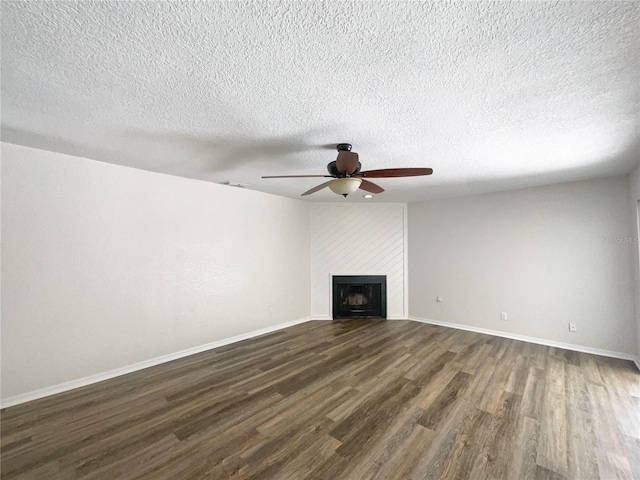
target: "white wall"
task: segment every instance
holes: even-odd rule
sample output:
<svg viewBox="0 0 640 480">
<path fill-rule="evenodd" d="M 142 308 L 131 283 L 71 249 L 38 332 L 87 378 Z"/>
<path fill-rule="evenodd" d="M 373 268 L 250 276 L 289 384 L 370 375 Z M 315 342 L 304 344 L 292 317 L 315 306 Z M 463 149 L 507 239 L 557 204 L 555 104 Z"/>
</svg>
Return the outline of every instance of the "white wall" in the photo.
<svg viewBox="0 0 640 480">
<path fill-rule="evenodd" d="M 405 240 L 406 212 L 406 204 L 362 204 L 316 203 L 311 205 L 311 317 L 315 319 L 332 319 L 331 288 L 331 275 L 387 275 L 387 318 L 406 318 Z"/>
<path fill-rule="evenodd" d="M 637 340 L 636 349 L 636 363 L 640 369 L 640 272 L 638 242 L 640 235 L 640 225 L 638 225 L 638 203 L 640 200 L 640 163 L 629 177 L 631 199 L 632 223 L 632 230 L 633 238 L 636 243 L 635 248 L 633 248 L 633 263 L 635 287 L 636 307 L 636 336 Z"/>
<path fill-rule="evenodd" d="M 2 144 L 2 398 L 6 398 L 88 376 L 303 317 L 309 316 L 309 209 L 305 202 L 198 181 L 159 174 L 8 144 Z"/>
<path fill-rule="evenodd" d="M 636 351 L 633 277 L 633 244 L 615 243 L 607 239 L 634 236 L 629 205 L 629 182 L 626 176 L 428 202 L 409 204 L 409 311 L 411 316 L 454 323 L 610 351 L 630 354 Z M 578 322 L 578 332 L 568 332 L 568 322 Z M 508 322 L 500 319 L 501 311 L 508 312 Z M 443 296 L 443 303 L 436 303 L 436 295 Z"/>
</svg>

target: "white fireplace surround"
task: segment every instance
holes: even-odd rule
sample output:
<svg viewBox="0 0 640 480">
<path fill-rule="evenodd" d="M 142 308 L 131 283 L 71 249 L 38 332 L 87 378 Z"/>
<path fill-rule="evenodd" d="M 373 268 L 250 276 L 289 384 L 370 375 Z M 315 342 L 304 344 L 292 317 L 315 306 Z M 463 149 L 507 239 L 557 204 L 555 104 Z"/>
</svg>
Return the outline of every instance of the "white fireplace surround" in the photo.
<svg viewBox="0 0 640 480">
<path fill-rule="evenodd" d="M 387 318 L 394 319 L 407 318 L 408 312 L 407 277 L 407 204 L 394 204 L 348 205 L 336 203 L 319 203 L 311 205 L 311 319 L 333 319 L 332 302 L 332 277 L 339 275 L 383 275 L 387 277 Z"/>
</svg>

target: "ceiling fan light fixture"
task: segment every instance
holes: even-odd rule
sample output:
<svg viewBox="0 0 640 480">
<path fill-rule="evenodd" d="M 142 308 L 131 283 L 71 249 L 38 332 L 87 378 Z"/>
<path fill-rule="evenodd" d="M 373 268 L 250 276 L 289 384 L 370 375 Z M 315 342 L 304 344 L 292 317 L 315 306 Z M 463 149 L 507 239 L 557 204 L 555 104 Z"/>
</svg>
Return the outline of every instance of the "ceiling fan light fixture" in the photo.
<svg viewBox="0 0 640 480">
<path fill-rule="evenodd" d="M 345 178 L 340 178 L 333 180 L 329 183 L 329 188 L 335 193 L 341 195 L 346 196 L 356 191 L 360 186 L 362 182 L 361 178 L 350 177 Z"/>
</svg>

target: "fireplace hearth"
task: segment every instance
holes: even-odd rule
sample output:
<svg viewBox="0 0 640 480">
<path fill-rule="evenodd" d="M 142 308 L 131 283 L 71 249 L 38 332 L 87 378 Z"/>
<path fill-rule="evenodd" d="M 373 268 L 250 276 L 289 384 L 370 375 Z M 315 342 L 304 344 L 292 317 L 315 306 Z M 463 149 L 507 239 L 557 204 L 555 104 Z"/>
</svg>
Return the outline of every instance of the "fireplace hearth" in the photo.
<svg viewBox="0 0 640 480">
<path fill-rule="evenodd" d="M 386 318 L 387 313 L 386 300 L 386 276 L 332 276 L 333 290 L 333 319 L 360 318 Z"/>
</svg>

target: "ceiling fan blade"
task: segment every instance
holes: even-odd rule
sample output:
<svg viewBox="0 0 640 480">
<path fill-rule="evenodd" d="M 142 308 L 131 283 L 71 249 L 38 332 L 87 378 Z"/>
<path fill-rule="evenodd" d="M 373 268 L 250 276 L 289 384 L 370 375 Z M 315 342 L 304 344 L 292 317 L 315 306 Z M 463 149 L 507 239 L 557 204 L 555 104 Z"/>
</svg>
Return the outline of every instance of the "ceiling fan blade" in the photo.
<svg viewBox="0 0 640 480">
<path fill-rule="evenodd" d="M 389 169 L 384 169 L 363 171 L 353 175 L 358 177 L 375 178 L 404 177 L 430 175 L 434 172 L 431 168 L 393 168 Z"/>
<path fill-rule="evenodd" d="M 326 187 L 330 184 L 332 180 L 326 182 L 311 189 L 303 193 L 301 196 L 306 196 L 314 193 Z"/>
<path fill-rule="evenodd" d="M 315 177 L 322 178 L 331 178 L 331 176 L 329 175 L 283 175 L 281 176 L 263 176 L 260 178 L 317 178 Z"/>
<path fill-rule="evenodd" d="M 376 194 L 384 192 L 384 189 L 378 185 L 372 182 L 363 179 L 361 183 L 359 188 L 368 192 Z"/>
<path fill-rule="evenodd" d="M 358 154 L 354 152 L 346 151 L 340 151 L 337 158 L 336 163 L 336 167 L 339 173 L 345 173 L 349 175 L 356 171 L 358 167 L 359 161 Z"/>
</svg>

